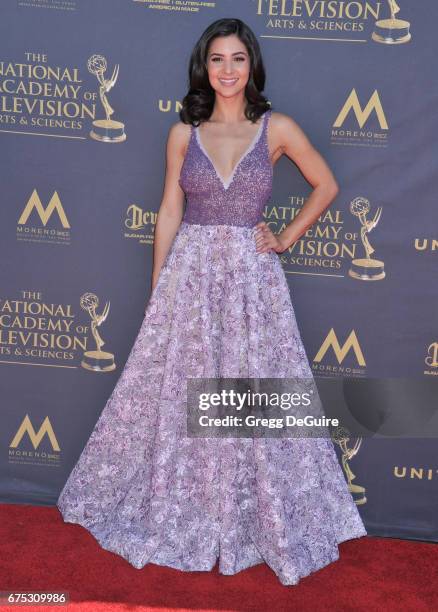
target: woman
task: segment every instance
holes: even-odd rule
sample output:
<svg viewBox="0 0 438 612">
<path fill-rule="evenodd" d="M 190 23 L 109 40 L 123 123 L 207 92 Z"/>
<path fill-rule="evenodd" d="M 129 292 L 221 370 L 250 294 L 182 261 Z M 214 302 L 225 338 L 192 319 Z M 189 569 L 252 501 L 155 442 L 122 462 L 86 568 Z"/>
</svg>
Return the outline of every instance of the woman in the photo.
<svg viewBox="0 0 438 612">
<path fill-rule="evenodd" d="M 296 585 L 299 579 L 337 559 L 339 542 L 367 534 L 347 486 L 330 439 L 213 437 L 199 438 L 187 435 L 186 381 L 190 378 L 279 378 L 312 376 L 295 317 L 285 276 L 277 255 L 299 239 L 335 197 L 338 188 L 330 169 L 291 117 L 272 111 L 263 95 L 265 74 L 257 40 L 251 30 L 239 19 L 220 19 L 209 26 L 195 46 L 190 63 L 190 90 L 182 102 L 181 121 L 171 127 L 167 145 L 167 164 L 164 193 L 156 225 L 152 292 L 142 325 L 120 378 L 57 502 L 65 521 L 79 523 L 91 531 L 102 547 L 123 556 L 137 569 L 151 562 L 187 571 L 209 571 L 219 559 L 219 572 L 229 575 L 266 561 L 284 585 Z M 272 166 L 283 153 L 294 160 L 314 189 L 299 215 L 279 234 L 275 236 L 261 218 L 272 188 Z"/>
</svg>

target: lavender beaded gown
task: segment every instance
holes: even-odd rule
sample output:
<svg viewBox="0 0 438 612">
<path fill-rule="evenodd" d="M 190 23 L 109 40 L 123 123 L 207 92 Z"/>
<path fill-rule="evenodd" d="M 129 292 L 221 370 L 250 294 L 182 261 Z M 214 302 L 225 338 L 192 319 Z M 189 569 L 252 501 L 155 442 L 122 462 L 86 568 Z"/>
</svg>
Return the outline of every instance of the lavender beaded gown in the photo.
<svg viewBox="0 0 438 612">
<path fill-rule="evenodd" d="M 219 571 L 228 576 L 265 561 L 284 585 L 296 585 L 301 578 L 339 559 L 338 543 L 367 534 L 347 486 L 332 443 L 328 438 L 186 438 L 182 432 L 186 426 L 186 377 L 312 377 L 297 324 L 284 271 L 276 253 L 256 253 L 253 227 L 260 220 L 273 183 L 267 140 L 267 128 L 271 110 L 262 116 L 257 134 L 227 181 L 220 176 L 204 147 L 198 129 L 193 127 L 179 182 L 188 199 L 184 216 L 148 303 L 142 325 L 120 377 L 56 503 L 65 521 L 85 526 L 103 548 L 122 556 L 137 569 L 151 563 L 189 571 L 209 571 L 219 562 Z"/>
</svg>

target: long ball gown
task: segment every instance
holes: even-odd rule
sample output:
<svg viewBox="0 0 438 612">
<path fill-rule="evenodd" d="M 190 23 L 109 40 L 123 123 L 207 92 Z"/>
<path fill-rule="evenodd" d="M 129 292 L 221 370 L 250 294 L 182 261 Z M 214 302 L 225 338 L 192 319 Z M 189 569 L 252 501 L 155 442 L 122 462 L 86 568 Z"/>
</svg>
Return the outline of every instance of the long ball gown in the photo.
<svg viewBox="0 0 438 612">
<path fill-rule="evenodd" d="M 254 229 L 271 194 L 273 172 L 268 150 L 267 129 L 271 109 L 261 116 L 258 131 L 227 181 L 220 176 L 199 135 L 199 129 L 193 126 L 179 181 L 187 197 L 184 215 L 148 303 L 144 319 L 120 377 L 56 503 L 65 521 L 85 526 L 103 548 L 118 554 L 139 570 L 149 562 L 186 571 L 210 571 L 219 560 L 219 572 L 228 576 L 265 561 L 283 585 L 295 585 L 305 576 L 338 559 L 340 542 L 366 535 L 365 527 L 349 490 L 330 438 L 198 438 L 184 436 L 187 419 L 185 399 L 187 377 L 265 377 L 313 377 L 299 331 L 284 270 L 276 252 L 256 253 Z"/>
</svg>

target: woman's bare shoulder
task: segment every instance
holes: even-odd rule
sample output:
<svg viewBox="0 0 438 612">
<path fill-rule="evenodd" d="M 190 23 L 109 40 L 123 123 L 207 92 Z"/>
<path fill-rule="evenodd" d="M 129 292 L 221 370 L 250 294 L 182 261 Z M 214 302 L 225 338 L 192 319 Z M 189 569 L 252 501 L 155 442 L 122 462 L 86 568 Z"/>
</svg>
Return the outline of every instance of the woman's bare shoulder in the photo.
<svg viewBox="0 0 438 612">
<path fill-rule="evenodd" d="M 276 145 L 281 148 L 283 152 L 295 154 L 301 149 L 308 149 L 311 144 L 309 138 L 305 132 L 294 118 L 287 114 L 278 112 L 273 112 L 272 115 L 272 129 L 271 127 L 272 138 Z"/>
<path fill-rule="evenodd" d="M 300 126 L 298 124 L 290 115 L 276 111 L 272 111 L 271 116 L 271 122 L 273 130 L 280 132 L 285 129 L 288 130 L 300 129 Z"/>
<path fill-rule="evenodd" d="M 177 121 L 172 124 L 169 129 L 168 136 L 168 145 L 175 149 L 179 151 L 184 155 L 190 138 L 191 128 L 191 124 L 186 124 L 181 121 Z"/>
</svg>

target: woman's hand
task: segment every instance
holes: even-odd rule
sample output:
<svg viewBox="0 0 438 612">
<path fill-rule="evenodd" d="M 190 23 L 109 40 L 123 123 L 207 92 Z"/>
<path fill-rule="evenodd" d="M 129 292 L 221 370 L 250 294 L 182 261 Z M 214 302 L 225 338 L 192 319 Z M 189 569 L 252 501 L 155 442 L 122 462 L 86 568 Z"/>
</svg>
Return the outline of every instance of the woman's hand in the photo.
<svg viewBox="0 0 438 612">
<path fill-rule="evenodd" d="M 269 252 L 273 251 L 279 253 L 283 252 L 288 246 L 282 239 L 282 235 L 273 233 L 265 221 L 261 221 L 256 226 L 256 235 L 255 239 L 256 243 L 256 249 L 258 253 Z"/>
</svg>

